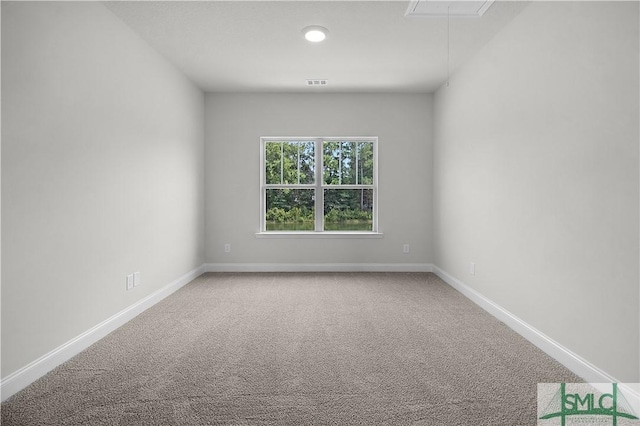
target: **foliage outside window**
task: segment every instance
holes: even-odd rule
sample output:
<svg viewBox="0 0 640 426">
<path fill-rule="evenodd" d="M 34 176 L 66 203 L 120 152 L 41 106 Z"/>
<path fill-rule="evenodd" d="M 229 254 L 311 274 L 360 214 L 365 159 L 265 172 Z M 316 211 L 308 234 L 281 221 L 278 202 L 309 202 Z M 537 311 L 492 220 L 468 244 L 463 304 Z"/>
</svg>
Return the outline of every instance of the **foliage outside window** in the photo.
<svg viewBox="0 0 640 426">
<path fill-rule="evenodd" d="M 376 216 L 377 180 L 376 162 L 377 138 L 261 138 L 261 232 L 292 232 L 298 231 L 317 232 L 328 231 L 341 232 L 377 232 Z"/>
</svg>

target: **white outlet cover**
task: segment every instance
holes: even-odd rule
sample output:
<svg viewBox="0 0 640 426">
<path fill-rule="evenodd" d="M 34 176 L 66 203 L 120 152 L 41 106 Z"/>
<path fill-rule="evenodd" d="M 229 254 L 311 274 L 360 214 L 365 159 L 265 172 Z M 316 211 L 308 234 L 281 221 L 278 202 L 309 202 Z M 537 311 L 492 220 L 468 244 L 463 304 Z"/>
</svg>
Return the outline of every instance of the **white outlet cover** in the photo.
<svg viewBox="0 0 640 426">
<path fill-rule="evenodd" d="M 131 290 L 133 288 L 134 284 L 134 275 L 132 274 L 130 274 L 126 276 L 126 288 L 127 290 Z"/>
<path fill-rule="evenodd" d="M 140 281 L 140 272 L 135 272 L 133 275 L 133 286 L 135 287 L 139 286 L 141 282 Z"/>
</svg>

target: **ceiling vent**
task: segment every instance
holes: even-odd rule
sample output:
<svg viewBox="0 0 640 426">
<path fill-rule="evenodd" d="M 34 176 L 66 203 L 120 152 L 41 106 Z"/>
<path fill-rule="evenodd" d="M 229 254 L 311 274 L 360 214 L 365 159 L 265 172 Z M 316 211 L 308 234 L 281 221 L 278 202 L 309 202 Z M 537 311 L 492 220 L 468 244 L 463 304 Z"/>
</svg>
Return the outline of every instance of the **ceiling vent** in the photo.
<svg viewBox="0 0 640 426">
<path fill-rule="evenodd" d="M 308 79 L 307 81 L 306 79 L 307 85 L 308 86 L 325 86 L 328 84 L 328 80 L 326 79 Z"/>
<path fill-rule="evenodd" d="M 481 17 L 491 5 L 494 0 L 451 0 L 447 1 L 435 0 L 412 0 L 410 4 L 405 16 L 410 17 L 441 17 L 464 18 Z"/>
</svg>

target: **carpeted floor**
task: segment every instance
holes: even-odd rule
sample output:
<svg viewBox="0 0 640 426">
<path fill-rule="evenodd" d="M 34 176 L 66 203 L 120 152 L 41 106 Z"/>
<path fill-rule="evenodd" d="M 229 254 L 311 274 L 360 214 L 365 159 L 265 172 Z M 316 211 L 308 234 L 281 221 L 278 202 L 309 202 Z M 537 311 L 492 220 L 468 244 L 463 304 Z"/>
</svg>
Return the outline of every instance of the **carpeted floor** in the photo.
<svg viewBox="0 0 640 426">
<path fill-rule="evenodd" d="M 16 395 L 1 405 L 2 425 L 407 425 L 472 425 L 511 426 L 536 424 L 536 386 L 538 382 L 579 382 L 579 378 L 430 273 L 346 273 L 208 274 L 200 277 Z"/>
</svg>

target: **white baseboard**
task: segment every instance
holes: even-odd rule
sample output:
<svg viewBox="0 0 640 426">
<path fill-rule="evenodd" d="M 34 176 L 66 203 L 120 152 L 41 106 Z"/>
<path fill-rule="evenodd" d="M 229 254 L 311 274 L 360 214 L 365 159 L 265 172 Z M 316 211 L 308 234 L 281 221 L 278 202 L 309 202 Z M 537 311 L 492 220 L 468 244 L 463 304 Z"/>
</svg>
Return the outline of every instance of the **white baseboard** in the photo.
<svg viewBox="0 0 640 426">
<path fill-rule="evenodd" d="M 297 263 L 293 264 L 285 263 L 209 263 L 205 265 L 207 272 L 432 272 L 433 265 L 428 263 L 392 263 L 388 264 L 374 263 Z"/>
<path fill-rule="evenodd" d="M 586 381 L 592 383 L 620 383 L 615 378 L 560 344 L 483 295 L 441 269 L 434 265 L 432 271 L 448 284 L 512 329 L 577 375 L 581 377 Z M 621 383 L 620 388 L 628 398 L 630 397 L 635 400 L 636 408 L 640 402 L 640 393 L 632 387 Z M 634 400 L 629 402 L 634 404 Z"/>
<path fill-rule="evenodd" d="M 35 381 L 59 365 L 76 355 L 102 338 L 171 294 L 205 272 L 205 264 L 201 266 L 185 274 L 174 281 L 100 323 L 76 337 L 11 374 L 0 381 L 0 397 L 3 401 Z"/>
<path fill-rule="evenodd" d="M 88 347 L 205 272 L 433 272 L 451 286 L 535 345 L 579 376 L 591 383 L 619 383 L 616 379 L 563 346 L 462 282 L 436 266 L 428 263 L 397 264 L 361 263 L 339 263 L 333 264 L 319 263 L 299 264 L 253 263 L 209 263 L 194 269 L 153 293 L 15 372 L 0 381 L 0 399 L 3 401 Z M 640 390 L 621 382 L 620 388 L 633 406 L 640 407 Z"/>
</svg>

